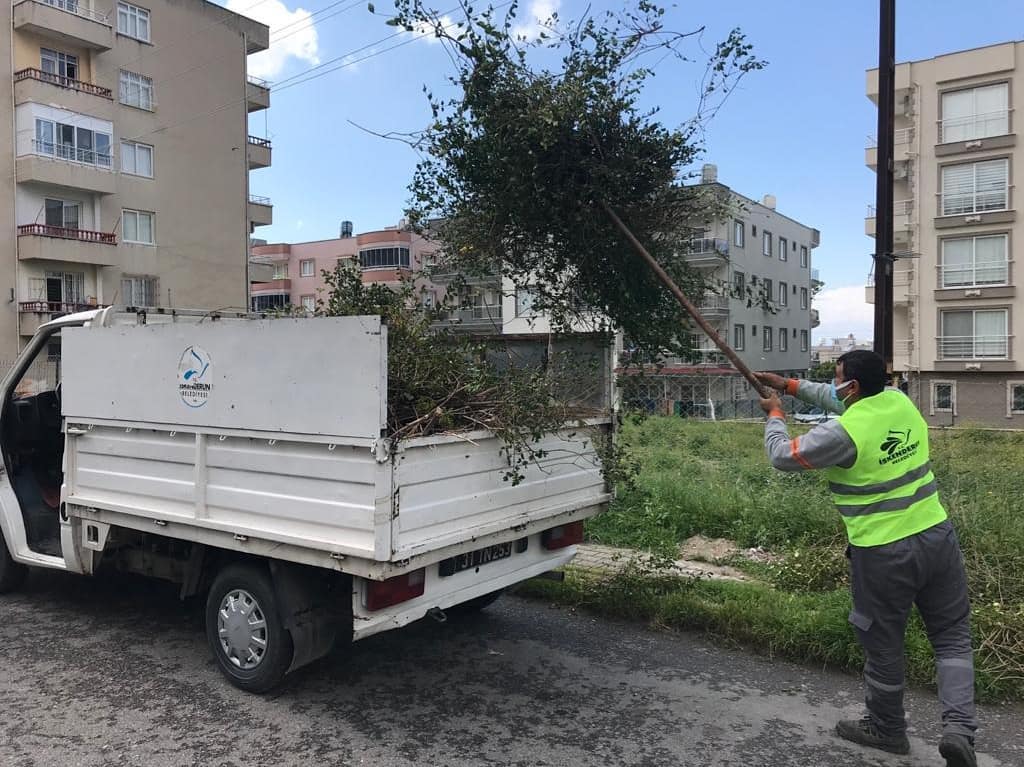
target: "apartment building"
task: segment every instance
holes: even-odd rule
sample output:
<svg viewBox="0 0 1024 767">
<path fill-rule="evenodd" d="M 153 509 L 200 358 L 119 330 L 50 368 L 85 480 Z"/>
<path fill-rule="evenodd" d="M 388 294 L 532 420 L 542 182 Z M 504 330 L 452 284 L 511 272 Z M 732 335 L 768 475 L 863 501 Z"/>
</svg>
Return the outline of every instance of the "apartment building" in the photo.
<svg viewBox="0 0 1024 767">
<path fill-rule="evenodd" d="M 907 390 L 931 424 L 974 422 L 1005 426 L 1024 426 L 1024 309 L 1017 296 L 1014 252 L 1019 252 L 1024 226 L 1017 218 L 1015 181 L 1024 171 L 1024 161 L 1017 149 L 1014 103 L 1024 103 L 1024 42 L 1013 42 L 898 64 L 895 77 L 894 231 L 894 370 L 904 377 Z M 878 104 L 878 70 L 867 71 L 867 96 Z M 878 150 L 872 145 L 866 149 L 866 164 L 876 170 Z M 869 208 L 865 233 L 875 234 L 875 212 Z M 873 301 L 873 286 L 868 285 L 868 301 Z"/>
<path fill-rule="evenodd" d="M 326 298 L 327 287 L 322 273 L 333 271 L 339 262 L 358 263 L 362 270 L 364 283 L 396 284 L 435 266 L 437 245 L 401 225 L 354 235 L 352 221 L 342 221 L 338 238 L 300 243 L 283 243 L 255 245 L 250 249 L 251 309 L 257 312 L 298 306 L 313 312 L 320 297 Z M 444 291 L 424 277 L 419 277 L 416 282 L 420 299 L 425 305 L 433 305 Z"/>
<path fill-rule="evenodd" d="M 0 52 L 0 96 L 13 110 L 0 125 L 0 182 L 7 190 L 0 211 L 0 233 L 4 304 L 0 317 L 0 359 L 11 359 L 39 324 L 65 312 L 114 303 L 141 306 L 215 307 L 246 306 L 248 239 L 254 227 L 272 222 L 269 199 L 249 196 L 249 170 L 270 165 L 270 142 L 248 135 L 248 114 L 270 106 L 267 83 L 247 79 L 247 56 L 269 47 L 269 28 L 204 0 L 17 0 L 4 7 L 5 49 Z"/>
</svg>

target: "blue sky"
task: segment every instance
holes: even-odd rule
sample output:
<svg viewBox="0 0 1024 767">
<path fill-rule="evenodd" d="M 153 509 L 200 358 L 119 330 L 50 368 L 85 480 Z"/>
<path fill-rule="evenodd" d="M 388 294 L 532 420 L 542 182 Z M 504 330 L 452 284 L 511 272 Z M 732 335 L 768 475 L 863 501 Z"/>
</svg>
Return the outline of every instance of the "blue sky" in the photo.
<svg viewBox="0 0 1024 767">
<path fill-rule="evenodd" d="M 870 338 L 871 314 L 862 297 L 874 242 L 863 235 L 865 209 L 874 197 L 874 175 L 863 163 L 867 137 L 875 133 L 876 110 L 864 94 L 865 70 L 877 64 L 877 1 L 871 0 L 753 2 L 749 0 L 683 3 L 667 12 L 666 27 L 681 30 L 706 25 L 705 43 L 709 48 L 737 25 L 770 66 L 746 78 L 706 130 L 706 161 L 718 164 L 720 180 L 750 198 L 776 194 L 779 211 L 821 231 L 822 243 L 813 256 L 828 289 L 818 304 L 823 321 L 814 338 L 852 333 Z M 251 116 L 251 132 L 273 139 L 273 166 L 250 174 L 251 193 L 272 197 L 275 225 L 258 229 L 255 236 L 289 242 L 335 237 L 341 220 L 353 220 L 357 233 L 393 224 L 401 217 L 416 157 L 407 146 L 370 135 L 350 123 L 354 122 L 378 132 L 419 130 L 429 118 L 422 86 L 443 94 L 451 64 L 441 46 L 427 38 L 408 41 L 383 23 L 389 0 L 376 1 L 377 16 L 357 0 L 335 5 L 331 0 L 228 0 L 228 7 L 271 25 L 271 51 L 250 59 L 250 69 L 280 86 L 272 90 L 271 109 Z M 897 4 L 897 60 L 910 60 L 1024 37 L 1024 7 L 1019 0 L 900 0 Z M 700 67 L 670 66 L 651 82 L 644 99 L 660 107 L 663 121 L 678 124 L 692 115 Z M 588 5 L 580 0 L 526 0 L 521 18 L 558 11 L 562 18 L 575 18 Z M 320 64 L 322 77 L 287 88 L 288 78 Z"/>
</svg>

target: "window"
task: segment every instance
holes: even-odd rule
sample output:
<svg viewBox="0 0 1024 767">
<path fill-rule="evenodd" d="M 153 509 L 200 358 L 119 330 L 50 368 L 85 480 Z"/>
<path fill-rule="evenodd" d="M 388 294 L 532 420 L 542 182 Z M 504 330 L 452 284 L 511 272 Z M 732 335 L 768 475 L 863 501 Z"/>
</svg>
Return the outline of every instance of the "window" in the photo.
<svg viewBox="0 0 1024 767">
<path fill-rule="evenodd" d="M 779 257 L 780 261 L 788 261 L 788 242 L 785 238 L 779 237 Z"/>
<path fill-rule="evenodd" d="M 800 330 L 800 352 L 807 352 L 809 343 L 808 338 L 809 334 L 807 330 Z"/>
<path fill-rule="evenodd" d="M 42 47 L 41 52 L 41 64 L 40 69 L 45 73 L 54 76 L 59 84 L 67 85 L 69 81 L 77 81 L 79 73 L 78 60 L 77 56 L 56 51 Z"/>
<path fill-rule="evenodd" d="M 779 306 L 788 306 L 788 283 L 781 281 L 779 282 L 778 299 Z"/>
<path fill-rule="evenodd" d="M 956 383 L 948 381 L 933 381 L 931 385 L 931 414 L 938 412 L 947 412 L 955 414 L 956 410 Z"/>
<path fill-rule="evenodd" d="M 360 264 L 364 269 L 385 268 L 410 268 L 410 252 L 408 247 L 385 247 L 360 250 L 359 254 Z"/>
<path fill-rule="evenodd" d="M 762 231 L 762 243 L 763 255 L 771 257 L 773 254 L 773 238 L 771 233 L 767 231 Z"/>
<path fill-rule="evenodd" d="M 808 265 L 808 250 L 807 246 L 800 245 L 800 267 L 805 269 Z"/>
<path fill-rule="evenodd" d="M 941 335 L 939 347 L 939 359 L 1007 358 L 1008 354 L 1007 310 L 1002 309 L 980 310 L 948 311 L 941 312 Z"/>
<path fill-rule="evenodd" d="M 270 294 L 268 295 L 258 295 L 252 297 L 252 311 L 261 312 L 288 308 L 291 304 L 291 300 L 289 294 Z"/>
<path fill-rule="evenodd" d="M 315 295 L 302 295 L 300 301 L 303 309 L 309 312 L 315 312 Z"/>
<path fill-rule="evenodd" d="M 151 78 L 136 73 L 120 70 L 120 103 L 146 110 L 153 111 L 153 82 Z"/>
<path fill-rule="evenodd" d="M 1009 381 L 1007 384 L 1007 395 L 1008 399 L 1007 404 L 1007 415 L 1024 414 L 1024 382 L 1020 381 Z"/>
<path fill-rule="evenodd" d="M 34 143 L 35 153 L 55 157 L 59 159 L 100 166 L 106 168 L 111 167 L 110 134 L 44 119 L 36 118 L 35 125 L 36 135 Z"/>
<path fill-rule="evenodd" d="M 154 244 L 154 213 L 125 209 L 122 212 L 122 235 L 125 242 L 144 244 Z"/>
<path fill-rule="evenodd" d="M 758 326 L 756 325 L 752 325 L 751 330 L 751 335 L 756 338 L 758 331 Z"/>
<path fill-rule="evenodd" d="M 44 203 L 45 226 L 51 227 L 80 230 L 80 204 L 76 202 L 70 202 L 58 199 L 45 198 Z"/>
<path fill-rule="evenodd" d="M 808 289 L 805 287 L 800 287 L 800 309 L 808 309 Z"/>
<path fill-rule="evenodd" d="M 986 137 L 1004 135 L 1009 132 L 1008 117 L 1008 84 L 1003 83 L 987 86 L 942 93 L 942 118 L 940 136 L 940 143 L 947 143 L 972 140 Z"/>
<path fill-rule="evenodd" d="M 150 42 L 150 11 L 124 2 L 117 2 L 117 29 L 118 33 L 146 42 Z"/>
<path fill-rule="evenodd" d="M 313 259 L 300 260 L 300 277 L 310 277 L 314 276 L 315 270 L 315 263 Z"/>
<path fill-rule="evenodd" d="M 121 171 L 128 174 L 153 178 L 153 146 L 129 141 L 121 141 Z"/>
<path fill-rule="evenodd" d="M 751 228 L 752 232 L 752 236 L 755 237 L 757 236 L 757 226 L 752 224 Z"/>
<path fill-rule="evenodd" d="M 1008 160 L 1004 159 L 946 166 L 942 170 L 941 215 L 968 214 L 994 210 L 1005 210 L 1008 206 Z"/>
<path fill-rule="evenodd" d="M 1008 282 L 1007 235 L 995 235 L 943 240 L 942 245 L 941 287 L 948 288 L 994 285 L 1004 285 Z"/>
<path fill-rule="evenodd" d="M 274 266 L 272 279 L 276 280 L 287 279 L 288 277 L 288 262 L 279 262 L 272 265 Z"/>
<path fill-rule="evenodd" d="M 741 324 L 734 324 L 734 341 L 733 346 L 735 350 L 740 351 L 744 350 L 745 346 L 745 325 Z"/>
<path fill-rule="evenodd" d="M 531 289 L 527 287 L 517 287 L 515 293 L 516 304 L 515 313 L 517 317 L 529 316 L 533 316 L 537 313 L 534 306 L 536 299 L 536 293 Z"/>
<path fill-rule="evenodd" d="M 763 289 L 763 293 L 765 300 L 770 302 L 774 300 L 773 281 L 770 279 L 764 278 L 766 279 L 762 279 Z"/>
<path fill-rule="evenodd" d="M 746 280 L 745 273 L 737 270 L 738 271 L 734 271 L 733 282 L 736 296 L 741 298 L 745 296 L 746 285 L 745 284 Z"/>
<path fill-rule="evenodd" d="M 124 275 L 121 281 L 121 301 L 124 305 L 134 307 L 158 307 L 158 300 L 157 279 L 152 277 L 137 277 Z"/>
<path fill-rule="evenodd" d="M 779 333 L 779 340 L 778 347 L 780 352 L 784 352 L 788 351 L 788 336 L 787 329 L 783 328 L 780 328 Z"/>
<path fill-rule="evenodd" d="M 738 247 L 744 247 L 745 243 L 745 223 L 739 220 L 734 220 L 734 244 Z"/>
<path fill-rule="evenodd" d="M 773 329 L 768 326 L 763 326 L 762 335 L 763 351 L 772 351 L 773 345 Z"/>
<path fill-rule="evenodd" d="M 49 304 L 70 304 L 75 306 L 85 304 L 86 299 L 85 288 L 85 274 L 80 272 L 62 272 L 46 271 L 44 278 L 29 278 L 30 294 L 33 300 L 45 301 Z"/>
<path fill-rule="evenodd" d="M 430 290 L 423 290 L 421 294 L 421 305 L 427 309 L 433 309 L 436 305 L 437 298 L 436 291 Z"/>
</svg>

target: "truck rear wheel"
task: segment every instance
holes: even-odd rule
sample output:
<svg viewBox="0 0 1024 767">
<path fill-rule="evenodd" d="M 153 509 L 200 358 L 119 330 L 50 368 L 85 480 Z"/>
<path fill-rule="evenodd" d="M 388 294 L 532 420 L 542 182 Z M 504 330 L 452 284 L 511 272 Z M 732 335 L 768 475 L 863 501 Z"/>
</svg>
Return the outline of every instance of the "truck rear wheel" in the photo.
<svg viewBox="0 0 1024 767">
<path fill-rule="evenodd" d="M 485 609 L 496 601 L 504 592 L 504 588 L 472 599 L 465 602 L 447 609 L 446 613 L 455 617 L 470 615 L 475 614 Z"/>
<path fill-rule="evenodd" d="M 14 561 L 8 549 L 4 536 L 0 532 L 0 594 L 7 593 L 18 590 L 24 583 L 28 571 L 27 567 Z"/>
<path fill-rule="evenodd" d="M 255 693 L 267 692 L 281 682 L 291 664 L 293 656 L 293 641 L 280 619 L 281 612 L 268 569 L 248 564 L 232 564 L 225 567 L 216 577 L 210 590 L 206 606 L 206 628 L 208 641 L 219 668 L 232 684 L 241 689 Z"/>
</svg>

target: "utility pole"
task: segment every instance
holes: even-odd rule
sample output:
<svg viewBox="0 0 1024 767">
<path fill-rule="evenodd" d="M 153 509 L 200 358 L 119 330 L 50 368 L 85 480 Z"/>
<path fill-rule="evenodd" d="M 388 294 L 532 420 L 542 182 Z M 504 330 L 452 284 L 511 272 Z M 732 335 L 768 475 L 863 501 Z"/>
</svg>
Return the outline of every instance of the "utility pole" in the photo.
<svg viewBox="0 0 1024 767">
<path fill-rule="evenodd" d="M 885 359 L 887 371 L 891 373 L 893 368 L 893 183 L 895 68 L 895 0 L 880 0 L 879 27 L 878 106 L 876 196 L 876 223 L 874 265 L 875 283 L 874 302 L 874 350 Z"/>
</svg>

